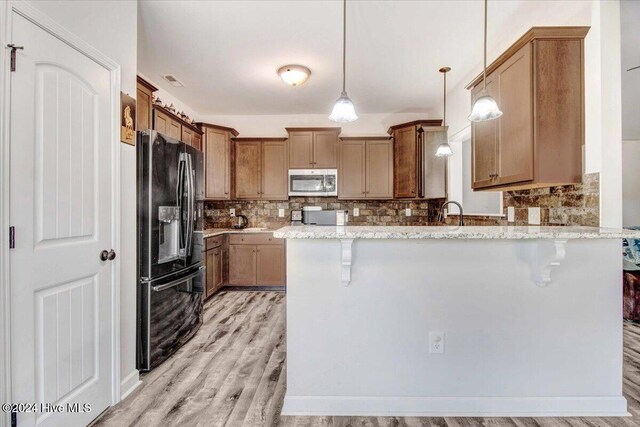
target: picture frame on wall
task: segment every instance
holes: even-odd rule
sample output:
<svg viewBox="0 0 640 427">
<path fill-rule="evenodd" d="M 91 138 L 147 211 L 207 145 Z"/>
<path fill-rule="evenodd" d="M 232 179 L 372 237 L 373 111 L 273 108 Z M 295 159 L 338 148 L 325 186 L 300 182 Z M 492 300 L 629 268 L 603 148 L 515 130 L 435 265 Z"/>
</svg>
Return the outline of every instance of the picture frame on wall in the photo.
<svg viewBox="0 0 640 427">
<path fill-rule="evenodd" d="M 124 143 L 135 146 L 136 140 L 136 100 L 127 94 L 121 92 L 121 142 Z"/>
</svg>

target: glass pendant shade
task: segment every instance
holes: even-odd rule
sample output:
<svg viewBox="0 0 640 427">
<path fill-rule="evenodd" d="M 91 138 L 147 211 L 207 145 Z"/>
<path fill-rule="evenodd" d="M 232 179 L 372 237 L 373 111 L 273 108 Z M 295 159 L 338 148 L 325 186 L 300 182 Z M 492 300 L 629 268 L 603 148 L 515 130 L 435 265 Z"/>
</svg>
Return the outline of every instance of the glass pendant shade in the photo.
<svg viewBox="0 0 640 427">
<path fill-rule="evenodd" d="M 346 123 L 356 121 L 358 118 L 353 104 L 346 92 L 342 92 L 340 97 L 339 97 L 334 105 L 331 115 L 330 114 L 329 119 L 335 122 L 342 123 Z"/>
<path fill-rule="evenodd" d="M 486 121 L 496 119 L 503 114 L 496 102 L 486 91 L 482 91 L 474 104 L 471 113 L 468 117 L 468 120 L 475 122 Z"/>
<path fill-rule="evenodd" d="M 448 157 L 453 155 L 453 152 L 451 147 L 446 141 L 438 146 L 436 153 L 435 152 L 436 157 Z"/>
</svg>

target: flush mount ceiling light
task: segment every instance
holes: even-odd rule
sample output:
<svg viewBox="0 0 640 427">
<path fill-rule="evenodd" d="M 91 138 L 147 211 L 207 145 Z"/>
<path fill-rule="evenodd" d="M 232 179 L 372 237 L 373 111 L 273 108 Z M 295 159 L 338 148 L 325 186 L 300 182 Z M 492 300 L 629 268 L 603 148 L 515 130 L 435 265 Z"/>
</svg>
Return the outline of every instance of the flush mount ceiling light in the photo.
<svg viewBox="0 0 640 427">
<path fill-rule="evenodd" d="M 446 129 L 446 73 L 452 69 L 449 67 L 444 67 L 438 70 L 443 74 L 444 80 L 443 115 L 443 119 L 442 126 L 445 127 L 445 140 L 437 148 L 435 155 L 438 157 L 448 157 L 453 155 L 452 149 L 448 142 L 448 133 Z"/>
<path fill-rule="evenodd" d="M 477 122 L 491 120 L 498 118 L 503 114 L 499 108 L 496 101 L 489 95 L 486 89 L 487 51 L 487 0 L 484 0 L 484 58 L 483 81 L 483 89 L 478 95 L 472 109 L 472 111 L 468 118 L 469 121 Z"/>
<path fill-rule="evenodd" d="M 310 69 L 304 66 L 300 65 L 287 65 L 278 69 L 278 73 L 282 80 L 286 83 L 292 86 L 298 86 L 304 83 L 309 77 L 311 73 Z"/>
<path fill-rule="evenodd" d="M 358 117 L 355 111 L 355 107 L 350 99 L 347 95 L 346 88 L 346 0 L 343 0 L 343 82 L 342 91 L 340 96 L 335 103 L 329 119 L 335 122 L 344 123 L 356 121 Z"/>
</svg>

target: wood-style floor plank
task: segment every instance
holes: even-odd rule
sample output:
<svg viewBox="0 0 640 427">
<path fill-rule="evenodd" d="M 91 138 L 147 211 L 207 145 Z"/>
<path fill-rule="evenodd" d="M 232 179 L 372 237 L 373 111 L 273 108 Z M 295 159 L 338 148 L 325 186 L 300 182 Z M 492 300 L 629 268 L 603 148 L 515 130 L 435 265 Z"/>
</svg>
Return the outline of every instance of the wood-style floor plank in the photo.
<svg viewBox="0 0 640 427">
<path fill-rule="evenodd" d="M 154 426 L 331 427 L 627 427 L 640 426 L 640 325 L 629 322 L 624 323 L 624 373 L 623 386 L 631 417 L 514 418 L 414 417 L 305 417 L 280 415 L 286 388 L 286 295 L 281 291 L 222 291 L 205 303 L 204 323 L 194 338 L 163 364 L 142 377 L 143 384 L 123 401 L 103 413 L 93 426 Z"/>
</svg>

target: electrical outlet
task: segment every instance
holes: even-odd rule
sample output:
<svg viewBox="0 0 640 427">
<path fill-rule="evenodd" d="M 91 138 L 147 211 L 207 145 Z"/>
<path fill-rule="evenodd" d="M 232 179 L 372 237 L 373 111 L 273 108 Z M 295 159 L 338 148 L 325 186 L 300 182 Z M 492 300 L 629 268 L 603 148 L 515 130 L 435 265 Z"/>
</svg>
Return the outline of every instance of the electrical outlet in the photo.
<svg viewBox="0 0 640 427">
<path fill-rule="evenodd" d="M 406 208 L 405 211 L 405 216 L 410 217 L 412 215 L 412 211 L 411 208 Z"/>
<path fill-rule="evenodd" d="M 229 211 L 230 217 L 235 217 L 236 213 L 235 215 L 235 210 L 234 208 L 230 208 Z"/>
<path fill-rule="evenodd" d="M 529 207 L 528 210 L 528 223 L 531 225 L 540 225 L 541 223 L 541 219 L 540 208 L 538 207 Z"/>
<path fill-rule="evenodd" d="M 354 207 L 353 210 L 353 215 L 354 217 L 358 217 L 359 215 L 359 209 L 358 207 Z"/>
<path fill-rule="evenodd" d="M 510 222 L 515 222 L 515 208 L 511 206 L 509 207 L 507 207 L 507 221 Z"/>
<path fill-rule="evenodd" d="M 444 354 L 444 343 L 445 345 L 444 338 L 445 336 L 443 332 L 429 332 L 429 353 L 438 354 Z"/>
<path fill-rule="evenodd" d="M 285 215 L 285 209 L 283 208 L 279 208 L 278 211 L 278 217 L 284 217 Z"/>
</svg>

